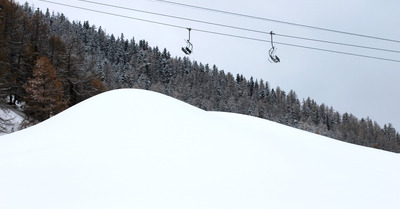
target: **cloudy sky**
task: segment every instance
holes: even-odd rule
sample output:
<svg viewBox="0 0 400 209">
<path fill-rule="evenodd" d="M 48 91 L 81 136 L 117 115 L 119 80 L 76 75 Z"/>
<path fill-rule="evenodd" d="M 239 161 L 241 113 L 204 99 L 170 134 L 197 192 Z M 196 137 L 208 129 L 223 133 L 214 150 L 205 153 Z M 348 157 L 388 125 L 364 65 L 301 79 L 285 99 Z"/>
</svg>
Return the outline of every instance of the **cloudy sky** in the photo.
<svg viewBox="0 0 400 209">
<path fill-rule="evenodd" d="M 300 100 L 308 97 L 332 107 L 341 113 L 351 113 L 359 118 L 368 116 L 382 125 L 391 122 L 398 132 L 400 128 L 400 92 L 400 13 L 400 1 L 396 0 L 377 1 L 373 0 L 339 0 L 331 1 L 309 0 L 240 0 L 236 1 L 224 0 L 169 0 L 174 2 L 286 22 L 388 39 L 397 41 L 387 41 L 333 32 L 294 25 L 239 16 L 179 5 L 157 0 L 136 0 L 132 1 L 112 0 L 71 1 L 53 0 L 46 1 L 30 0 L 26 2 L 45 11 L 48 7 L 51 11 L 63 13 L 70 21 L 77 20 L 83 21 L 88 20 L 91 25 L 100 26 L 108 33 L 118 36 L 123 33 L 126 38 L 134 37 L 136 41 L 143 39 L 147 40 L 151 46 L 157 46 L 161 49 L 167 48 L 173 56 L 185 56 L 180 49 L 184 45 L 188 35 L 187 27 L 193 28 L 191 35 L 194 51 L 190 59 L 216 66 L 222 71 L 242 74 L 248 78 L 262 79 L 269 82 L 272 87 L 280 86 L 282 90 L 289 92 L 292 88 L 298 95 Z M 283 44 L 291 44 L 395 60 L 399 62 L 380 60 L 288 46 Z M 274 40 L 278 49 L 276 54 L 281 60 L 279 64 L 269 63 L 267 51 L 271 48 L 269 31 L 275 31 Z M 391 52 L 288 38 L 281 35 L 293 36 L 395 51 Z M 196 20 L 247 29 L 241 30 L 145 13 L 122 8 L 127 8 Z M 49 2 L 53 2 L 125 16 L 123 17 L 55 4 Z M 250 40 L 208 33 L 203 31 L 240 36 L 264 41 Z M 136 18 L 169 24 L 179 27 L 166 26 L 132 19 Z M 263 33 L 254 32 L 250 30 L 267 32 Z M 118 7 L 105 6 L 105 4 L 113 5 Z M 21 4 L 26 1 L 18 0 Z"/>
</svg>

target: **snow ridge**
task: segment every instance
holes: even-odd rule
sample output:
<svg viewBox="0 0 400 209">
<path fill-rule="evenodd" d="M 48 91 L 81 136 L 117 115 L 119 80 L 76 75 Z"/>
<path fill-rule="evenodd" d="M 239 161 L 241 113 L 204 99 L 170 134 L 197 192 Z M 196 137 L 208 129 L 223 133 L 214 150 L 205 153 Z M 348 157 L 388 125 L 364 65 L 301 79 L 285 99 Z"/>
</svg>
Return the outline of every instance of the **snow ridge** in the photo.
<svg viewBox="0 0 400 209">
<path fill-rule="evenodd" d="M 400 155 L 350 144 L 295 129 L 262 119 L 231 113 L 207 112 L 161 94 L 143 90 L 122 89 L 104 93 L 87 100 L 37 125 L 15 133 L 0 137 L 0 208 L 175 208 L 216 208 L 220 209 L 265 208 L 398 208 L 398 189 L 400 185 Z M 120 98 L 124 98 L 125 103 L 120 103 Z"/>
</svg>

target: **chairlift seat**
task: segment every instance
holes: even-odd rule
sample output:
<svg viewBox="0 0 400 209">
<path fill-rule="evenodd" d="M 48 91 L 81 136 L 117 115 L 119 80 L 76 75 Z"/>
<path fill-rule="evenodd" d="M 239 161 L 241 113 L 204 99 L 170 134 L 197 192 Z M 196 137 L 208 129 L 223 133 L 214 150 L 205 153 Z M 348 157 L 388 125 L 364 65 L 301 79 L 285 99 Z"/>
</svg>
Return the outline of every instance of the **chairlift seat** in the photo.
<svg viewBox="0 0 400 209">
<path fill-rule="evenodd" d="M 274 56 L 270 55 L 270 60 L 269 58 L 270 62 L 272 59 L 272 62 L 276 63 L 280 62 L 280 60 L 278 56 L 274 55 L 272 55 Z"/>
<path fill-rule="evenodd" d="M 185 54 L 190 55 L 193 51 L 193 45 L 188 41 L 190 40 L 185 41 L 187 42 L 187 46 L 186 47 L 182 47 L 182 50 Z"/>
<path fill-rule="evenodd" d="M 186 46 L 186 50 L 190 55 L 192 53 L 192 49 L 190 49 L 187 47 Z"/>
<path fill-rule="evenodd" d="M 190 54 L 186 49 L 185 47 L 182 47 L 182 51 L 186 54 L 189 55 Z"/>
<path fill-rule="evenodd" d="M 271 60 L 275 63 L 281 62 L 280 61 L 279 57 L 274 54 L 276 50 L 275 46 L 274 48 L 273 46 L 269 51 L 270 60 L 269 58 L 270 62 Z"/>
</svg>

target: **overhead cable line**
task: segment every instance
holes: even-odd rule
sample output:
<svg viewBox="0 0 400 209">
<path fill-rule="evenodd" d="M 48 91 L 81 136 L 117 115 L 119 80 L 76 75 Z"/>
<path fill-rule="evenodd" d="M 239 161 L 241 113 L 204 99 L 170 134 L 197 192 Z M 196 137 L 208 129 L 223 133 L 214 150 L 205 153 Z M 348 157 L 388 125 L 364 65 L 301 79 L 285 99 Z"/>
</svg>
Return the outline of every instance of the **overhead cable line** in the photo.
<svg viewBox="0 0 400 209">
<path fill-rule="evenodd" d="M 142 10 L 125 7 L 109 4 L 86 0 L 78 0 L 78 1 L 99 5 L 104 6 L 131 11 L 149 14 L 154 15 L 171 18 L 177 19 L 194 22 L 205 24 L 222 27 L 239 30 L 263 34 L 268 34 L 268 32 L 257 30 L 245 28 L 234 26 L 223 24 L 200 20 L 182 17 L 153 12 Z M 331 41 L 322 40 L 310 38 L 295 36 L 276 33 L 275 34 L 276 36 L 280 36 L 288 38 L 298 39 L 303 40 L 324 43 L 353 47 L 366 49 L 382 51 L 396 53 L 400 53 L 400 51 L 396 50 L 378 48 L 374 47 L 365 46 L 350 44 Z"/>
<path fill-rule="evenodd" d="M 172 24 L 164 23 L 156 21 L 149 20 L 123 15 L 108 12 L 92 9 L 86 8 L 72 5 L 56 2 L 45 0 L 38 0 L 40 1 L 58 5 L 64 6 L 72 8 L 84 10 L 99 13 L 114 16 L 119 17 L 136 20 L 139 21 L 151 23 L 161 25 L 178 28 L 185 29 L 186 29 L 186 27 L 174 25 Z"/>
<path fill-rule="evenodd" d="M 154 15 L 160 16 L 177 19 L 194 22 L 205 24 L 213 25 L 216 26 L 229 28 L 234 29 L 242 30 L 259 33 L 266 33 L 263 31 L 256 30 L 241 28 L 241 27 L 225 25 L 223 24 L 216 23 L 205 21 L 193 19 L 182 17 L 164 14 L 160 13 L 152 12 L 136 9 L 125 7 L 108 4 L 91 1 L 85 0 L 76 0 L 79 1 L 86 2 L 88 3 L 100 5 L 110 7 L 121 9 L 138 12 Z M 47 2 L 51 2 L 49 1 L 43 0 L 43 1 Z"/>
<path fill-rule="evenodd" d="M 396 62 L 400 63 L 400 60 L 397 60 L 379 57 L 359 54 L 351 53 L 340 51 L 325 49 L 300 45 L 278 42 L 274 41 L 275 44 L 277 44 L 294 47 L 314 50 L 327 52 L 339 54 L 354 56 L 366 58 L 381 60 L 387 61 Z M 205 30 L 195 29 L 192 28 L 192 30 L 197 30 L 195 31 L 206 33 L 231 37 L 249 40 L 263 42 L 270 43 L 270 41 L 262 39 L 248 37 L 235 35 L 224 33 L 209 31 Z"/>
<path fill-rule="evenodd" d="M 368 49 L 372 50 L 376 50 L 389 52 L 396 53 L 400 53 L 400 51 L 396 50 L 379 48 L 366 46 L 350 44 L 337 42 L 323 40 L 310 38 L 301 37 L 288 35 L 283 34 L 275 33 L 276 36 L 280 36 L 289 38 L 298 39 L 304 40 L 317 42 L 324 43 L 339 45 L 352 47 Z"/>
<path fill-rule="evenodd" d="M 312 29 L 320 30 L 324 31 L 337 33 L 361 37 L 385 41 L 400 43 L 400 40 L 397 40 L 367 35 L 362 34 L 343 31 L 332 29 L 313 26 L 302 24 L 291 22 L 278 20 L 267 18 L 250 15 L 232 12 L 228 11 L 220 10 L 204 7 L 193 5 L 164 0 L 150 0 L 152 1 L 156 1 L 160 2 L 165 3 L 182 6 L 192 8 L 199 9 L 207 11 L 215 12 L 224 14 L 236 16 L 248 18 L 260 20 L 272 22 L 284 24 L 301 27 Z"/>
<path fill-rule="evenodd" d="M 164 23 L 162 22 L 149 20 L 123 15 L 92 9 L 77 6 L 56 2 L 45 0 L 38 0 L 49 3 L 68 7 L 83 10 L 89 11 L 102 14 L 124 18 L 155 24 L 171 27 L 183 29 L 187 30 L 187 27 L 175 25 L 175 24 Z M 274 43 L 293 47 L 309 49 L 328 52 L 339 54 L 349 55 L 367 58 L 387 61 L 396 62 L 400 62 L 400 60 L 397 60 L 379 57 L 358 54 L 332 50 L 305 46 L 293 44 L 278 42 Z M 200 29 L 191 28 L 192 31 L 202 32 L 205 33 L 224 36 L 243 39 L 261 42 L 265 42 L 269 43 L 270 41 L 262 39 L 254 38 L 245 36 L 241 36 L 232 34 L 212 31 Z"/>
</svg>

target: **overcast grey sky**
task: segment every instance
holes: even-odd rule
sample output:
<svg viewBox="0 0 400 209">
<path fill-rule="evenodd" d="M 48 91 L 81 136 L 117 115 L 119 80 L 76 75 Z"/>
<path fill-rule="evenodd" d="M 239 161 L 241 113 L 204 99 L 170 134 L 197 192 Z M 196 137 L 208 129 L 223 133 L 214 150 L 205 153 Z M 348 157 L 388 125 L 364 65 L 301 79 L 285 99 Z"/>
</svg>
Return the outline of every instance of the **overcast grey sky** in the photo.
<svg viewBox="0 0 400 209">
<path fill-rule="evenodd" d="M 270 43 L 209 34 L 194 30 L 190 37 L 195 49 L 190 59 L 216 66 L 221 70 L 235 74 L 239 73 L 249 78 L 262 79 L 269 82 L 273 88 L 279 86 L 288 93 L 292 88 L 298 95 L 300 100 L 309 97 L 321 103 L 331 106 L 342 114 L 346 112 L 351 113 L 360 119 L 369 116 L 372 120 L 376 120 L 381 126 L 391 122 L 398 132 L 400 128 L 400 113 L 398 109 L 400 105 L 400 63 L 384 61 L 299 48 L 276 44 L 277 54 L 282 62 L 274 65 L 268 61 L 268 51 L 271 47 Z M 391 39 L 400 40 L 400 1 L 396 0 L 377 1 L 373 0 L 338 0 L 332 1 L 310 0 L 240 0 L 236 1 L 224 0 L 170 0 L 176 2 L 283 21 Z M 185 7 L 152 0 L 136 0 L 132 1 L 112 0 L 91 0 L 93 1 L 125 7 L 171 15 L 268 32 L 273 31 L 278 34 L 310 38 L 400 51 L 400 43 L 383 41 L 284 24 L 258 20 Z M 47 7 L 51 11 L 63 13 L 70 21 L 77 20 L 83 21 L 88 20 L 97 27 L 101 26 L 107 33 L 119 36 L 122 32 L 126 38 L 135 37 L 136 41 L 143 39 L 147 40 L 151 46 L 157 46 L 161 49 L 167 48 L 173 56 L 185 56 L 180 49 L 188 35 L 187 30 L 178 28 L 170 27 L 52 4 L 37 0 L 26 1 L 45 11 Z M 264 34 L 242 31 L 158 16 L 93 4 L 76 0 L 67 1 L 57 0 L 50 1 L 78 6 L 133 17 L 197 29 L 262 39 L 270 40 L 270 36 Z M 400 60 L 400 54 L 387 52 L 292 39 L 274 35 L 275 42 L 286 43 L 386 58 Z"/>
</svg>

